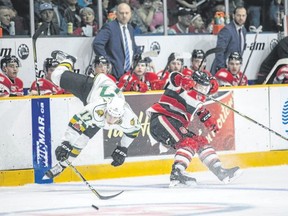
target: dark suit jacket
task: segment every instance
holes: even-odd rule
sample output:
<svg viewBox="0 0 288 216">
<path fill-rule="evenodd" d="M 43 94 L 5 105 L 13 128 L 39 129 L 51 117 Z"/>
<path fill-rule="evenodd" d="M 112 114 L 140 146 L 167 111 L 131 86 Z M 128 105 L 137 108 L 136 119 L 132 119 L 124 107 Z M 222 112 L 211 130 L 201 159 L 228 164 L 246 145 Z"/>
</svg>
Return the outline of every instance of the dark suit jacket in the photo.
<svg viewBox="0 0 288 216">
<path fill-rule="evenodd" d="M 120 27 L 118 21 L 114 20 L 103 25 L 99 32 L 95 37 L 93 43 L 93 49 L 96 55 L 100 55 L 105 57 L 111 62 L 112 66 L 112 74 L 118 79 L 124 74 L 125 54 L 123 41 Z M 134 55 L 140 53 L 140 47 L 137 46 L 135 42 L 134 31 L 133 27 L 128 23 L 128 29 L 130 33 Z"/>
<path fill-rule="evenodd" d="M 216 73 L 217 69 L 224 68 L 226 67 L 226 61 L 231 52 L 236 52 L 234 51 L 241 53 L 242 57 L 243 56 L 241 50 L 239 40 L 239 34 L 233 21 L 232 21 L 223 28 L 219 33 L 217 37 L 217 43 L 216 47 L 219 47 L 225 50 L 222 52 L 216 53 L 214 61 L 211 69 L 211 73 L 214 75 Z M 242 31 L 244 39 L 244 48 L 245 50 L 246 40 L 246 36 L 247 30 L 243 26 Z"/>
</svg>

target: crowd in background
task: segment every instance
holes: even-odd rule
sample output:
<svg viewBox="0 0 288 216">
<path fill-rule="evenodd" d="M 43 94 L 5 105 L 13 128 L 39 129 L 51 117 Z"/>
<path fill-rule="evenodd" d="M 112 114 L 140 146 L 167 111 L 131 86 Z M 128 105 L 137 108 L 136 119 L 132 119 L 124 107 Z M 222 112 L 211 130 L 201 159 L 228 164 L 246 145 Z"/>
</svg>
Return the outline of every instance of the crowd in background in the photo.
<svg viewBox="0 0 288 216">
<path fill-rule="evenodd" d="M 136 34 L 163 34 L 164 30 L 164 17 L 163 4 L 162 0 L 102 0 L 102 17 L 99 17 L 98 0 L 34 0 L 35 31 L 43 22 L 49 22 L 49 27 L 44 35 L 66 35 L 89 36 L 95 36 L 99 29 L 99 19 L 102 19 L 103 24 L 115 19 L 116 6 L 121 2 L 129 3 L 132 9 L 132 17 L 130 22 L 134 28 Z M 213 25 L 217 24 L 215 19 L 216 13 L 225 13 L 225 0 L 210 0 L 204 1 L 178 0 L 167 0 L 168 28 L 168 34 L 199 33 L 209 34 L 213 33 Z M 225 15 L 225 23 L 227 24 L 231 18 L 234 9 L 238 6 L 244 6 L 248 12 L 248 18 L 246 24 L 247 29 L 251 26 L 263 26 L 263 31 L 278 32 L 282 27 L 282 19 L 284 15 L 284 0 L 229 0 L 229 15 Z M 30 21 L 29 0 L 0 0 L 0 19 L 2 31 L 4 36 L 13 35 L 30 35 Z"/>
</svg>

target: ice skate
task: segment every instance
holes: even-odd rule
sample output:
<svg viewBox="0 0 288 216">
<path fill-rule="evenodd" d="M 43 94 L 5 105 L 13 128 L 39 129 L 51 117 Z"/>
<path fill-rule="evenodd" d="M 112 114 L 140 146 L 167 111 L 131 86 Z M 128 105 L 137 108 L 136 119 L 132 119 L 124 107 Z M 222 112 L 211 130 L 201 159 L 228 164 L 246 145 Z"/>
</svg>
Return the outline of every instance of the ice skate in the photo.
<svg viewBox="0 0 288 216">
<path fill-rule="evenodd" d="M 68 54 L 60 50 L 56 50 L 52 52 L 51 55 L 54 59 L 56 59 L 60 62 L 66 59 L 70 59 L 73 63 L 74 65 L 77 60 L 75 57 Z"/>
<path fill-rule="evenodd" d="M 173 168 L 171 172 L 170 179 L 170 183 L 169 187 L 186 187 L 193 186 L 197 185 L 197 183 L 196 179 L 191 176 L 190 175 L 190 174 L 184 171 L 182 171 L 178 168 L 175 168 L 173 165 Z"/>
<path fill-rule="evenodd" d="M 62 164 L 58 163 L 56 165 L 46 172 L 42 179 L 45 180 L 53 178 L 59 175 L 66 167 L 61 165 Z"/>
<path fill-rule="evenodd" d="M 224 182 L 226 184 L 230 183 L 239 177 L 242 173 L 242 172 L 239 167 L 234 167 L 229 169 L 225 169 L 221 167 L 219 167 L 216 173 L 216 175 L 220 181 Z"/>
</svg>

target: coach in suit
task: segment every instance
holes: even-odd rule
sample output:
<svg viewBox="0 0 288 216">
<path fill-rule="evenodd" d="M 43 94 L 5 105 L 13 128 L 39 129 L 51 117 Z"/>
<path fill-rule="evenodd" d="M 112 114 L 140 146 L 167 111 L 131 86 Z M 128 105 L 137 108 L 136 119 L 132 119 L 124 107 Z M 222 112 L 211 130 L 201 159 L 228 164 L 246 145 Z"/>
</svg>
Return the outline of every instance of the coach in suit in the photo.
<svg viewBox="0 0 288 216">
<path fill-rule="evenodd" d="M 231 52 L 239 52 L 243 57 L 243 52 L 245 47 L 246 41 L 246 35 L 247 31 L 244 26 L 247 17 L 247 13 L 246 9 L 242 6 L 240 6 L 235 8 L 233 15 L 233 21 L 226 25 L 219 33 L 217 37 L 217 46 L 215 47 L 219 47 L 223 49 L 223 52 L 217 53 L 216 53 L 214 61 L 211 68 L 211 73 L 214 75 L 221 68 L 226 68 L 226 61 Z"/>
<path fill-rule="evenodd" d="M 112 66 L 112 73 L 118 81 L 121 76 L 131 68 L 133 62 L 133 58 L 136 54 L 140 54 L 140 47 L 136 46 L 134 35 L 134 30 L 132 26 L 128 23 L 131 17 L 131 10 L 130 6 L 126 3 L 121 3 L 117 6 L 116 15 L 116 20 L 109 22 L 104 25 L 96 36 L 93 42 L 93 49 L 96 55 L 103 56 L 111 62 Z"/>
</svg>

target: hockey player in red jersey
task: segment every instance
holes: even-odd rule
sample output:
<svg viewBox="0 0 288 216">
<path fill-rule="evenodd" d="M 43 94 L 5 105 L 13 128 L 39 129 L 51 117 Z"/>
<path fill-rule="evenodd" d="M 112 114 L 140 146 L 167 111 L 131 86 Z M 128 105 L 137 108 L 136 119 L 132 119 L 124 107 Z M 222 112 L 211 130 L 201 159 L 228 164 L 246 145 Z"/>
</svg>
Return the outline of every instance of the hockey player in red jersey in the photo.
<svg viewBox="0 0 288 216">
<path fill-rule="evenodd" d="M 23 82 L 19 77 L 18 79 L 18 75 L 20 64 L 19 60 L 16 56 L 12 56 L 8 55 L 2 58 L 0 63 L 1 67 L 2 73 L 0 73 L 0 97 L 18 96 L 22 96 L 24 95 L 23 88 Z"/>
<path fill-rule="evenodd" d="M 152 137 L 162 145 L 176 149 L 176 153 L 174 158 L 174 162 L 170 176 L 170 187 L 182 185 L 195 185 L 197 180 L 185 171 L 191 161 L 193 156 L 197 153 L 201 161 L 224 183 L 228 183 L 237 177 L 240 173 L 239 167 L 235 167 L 228 169 L 223 168 L 221 162 L 214 149 L 208 142 L 206 138 L 195 133 L 187 128 L 194 116 L 198 117 L 205 126 L 212 131 L 217 132 L 218 130 L 217 122 L 212 116 L 210 112 L 203 105 L 206 99 L 206 95 L 216 91 L 210 83 L 210 79 L 207 74 L 201 71 L 195 71 L 192 76 L 193 79 L 178 72 L 171 73 L 165 90 L 159 101 L 147 109 L 147 115 L 150 116 L 150 133 Z"/>
<path fill-rule="evenodd" d="M 273 81 L 273 84 L 288 84 L 288 65 L 285 65 L 281 67 L 277 72 L 275 77 Z"/>
<path fill-rule="evenodd" d="M 161 90 L 155 87 L 154 82 L 158 82 L 158 78 L 157 75 L 153 72 L 146 71 L 147 67 L 147 63 L 145 59 L 141 59 L 136 66 L 134 71 L 132 71 L 133 73 L 131 76 L 130 72 L 126 73 L 120 77 L 118 85 L 118 88 L 123 89 L 123 91 L 136 91 L 144 93 L 145 92 L 149 90 Z"/>
<path fill-rule="evenodd" d="M 213 94 L 217 92 L 218 90 L 219 85 L 215 77 L 213 77 L 211 73 L 207 70 L 205 69 L 206 67 L 206 63 L 205 54 L 203 50 L 199 49 L 195 49 L 192 51 L 191 60 L 191 65 L 190 67 L 193 72 L 200 70 L 201 71 L 206 73 L 210 79 L 210 83 L 212 87 L 210 91 L 210 94 Z M 183 71 L 184 73 L 184 70 Z"/>
<path fill-rule="evenodd" d="M 184 62 L 184 60 L 179 53 L 176 53 L 174 52 L 170 54 L 167 60 L 167 64 L 165 68 L 157 73 L 158 78 L 165 81 L 167 80 L 171 72 L 176 71 L 181 72 L 183 68 Z"/>
<path fill-rule="evenodd" d="M 94 76 L 98 74 L 99 73 L 103 73 L 111 79 L 116 83 L 117 81 L 115 77 L 111 74 L 111 71 L 112 67 L 110 62 L 103 56 L 96 55 L 93 62 L 93 67 L 89 72 L 91 73 L 86 75 L 90 75 Z"/>
<path fill-rule="evenodd" d="M 199 49 L 195 49 L 192 51 L 191 60 L 191 67 L 190 65 L 191 70 L 196 71 L 196 70 L 200 70 L 205 72 L 209 74 L 209 76 L 212 76 L 210 72 L 207 70 L 205 70 L 206 66 L 206 59 L 204 59 L 205 54 L 203 50 Z M 201 68 L 199 68 L 200 66 L 201 64 Z"/>
<path fill-rule="evenodd" d="M 244 86 L 248 85 L 248 81 L 247 76 L 240 71 L 242 63 L 242 59 L 241 55 L 237 52 L 233 52 L 229 55 L 228 59 L 227 68 L 222 68 L 216 72 L 215 76 L 218 81 L 220 86 Z M 240 81 L 241 79 L 241 83 L 239 83 Z M 243 75 L 243 79 L 242 77 Z"/>
<path fill-rule="evenodd" d="M 40 95 L 47 95 L 64 94 L 65 92 L 65 90 L 58 86 L 54 84 L 51 80 L 51 75 L 56 67 L 59 63 L 58 60 L 51 58 L 46 58 L 44 61 L 43 65 L 44 77 L 34 81 L 31 86 L 29 91 L 29 95 Z"/>
</svg>

